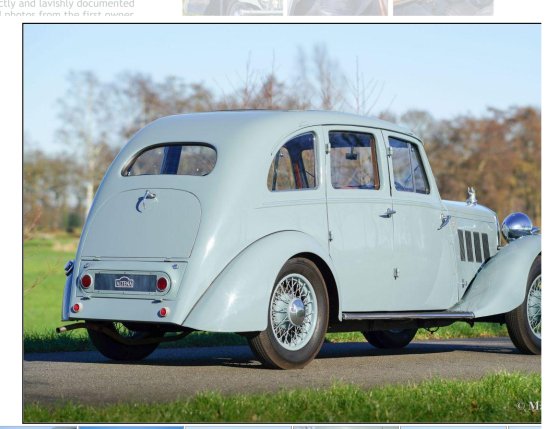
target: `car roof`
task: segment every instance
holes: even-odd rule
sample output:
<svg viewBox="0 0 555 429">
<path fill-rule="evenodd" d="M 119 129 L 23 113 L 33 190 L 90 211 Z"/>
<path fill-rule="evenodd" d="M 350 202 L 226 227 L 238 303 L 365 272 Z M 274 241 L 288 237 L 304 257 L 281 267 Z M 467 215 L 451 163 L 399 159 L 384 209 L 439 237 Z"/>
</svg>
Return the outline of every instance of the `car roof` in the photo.
<svg viewBox="0 0 555 429">
<path fill-rule="evenodd" d="M 369 127 L 393 131 L 416 137 L 410 129 L 378 118 L 331 111 L 305 110 L 226 110 L 220 111 L 180 114 L 162 118 L 155 122 L 162 121 L 180 122 L 184 125 L 192 125 L 192 123 L 204 123 L 204 125 L 219 125 L 234 128 L 254 127 L 261 125 L 271 128 L 277 126 L 284 130 L 294 131 L 308 126 L 327 125 L 339 125 Z"/>
<path fill-rule="evenodd" d="M 128 157 L 151 146 L 163 143 L 194 142 L 213 145 L 218 151 L 235 152 L 242 156 L 248 150 L 252 156 L 261 151 L 271 153 L 286 138 L 311 126 L 351 126 L 366 127 L 391 131 L 417 138 L 409 129 L 377 118 L 329 111 L 269 110 L 233 110 L 183 114 L 168 116 L 156 120 L 140 130 L 122 150 L 122 157 Z"/>
</svg>

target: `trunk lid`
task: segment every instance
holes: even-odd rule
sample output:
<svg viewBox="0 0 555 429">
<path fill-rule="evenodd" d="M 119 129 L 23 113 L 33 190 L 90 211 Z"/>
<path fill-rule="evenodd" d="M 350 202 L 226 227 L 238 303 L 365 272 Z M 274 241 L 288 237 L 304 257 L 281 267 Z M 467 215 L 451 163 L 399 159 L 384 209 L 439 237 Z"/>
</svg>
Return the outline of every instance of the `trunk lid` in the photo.
<svg viewBox="0 0 555 429">
<path fill-rule="evenodd" d="M 82 258 L 129 258 L 167 260 L 182 260 L 190 257 L 200 224 L 201 212 L 200 202 L 195 195 L 187 191 L 167 188 L 139 188 L 119 192 L 109 198 L 99 207 L 95 209 L 87 223 L 82 250 Z"/>
</svg>

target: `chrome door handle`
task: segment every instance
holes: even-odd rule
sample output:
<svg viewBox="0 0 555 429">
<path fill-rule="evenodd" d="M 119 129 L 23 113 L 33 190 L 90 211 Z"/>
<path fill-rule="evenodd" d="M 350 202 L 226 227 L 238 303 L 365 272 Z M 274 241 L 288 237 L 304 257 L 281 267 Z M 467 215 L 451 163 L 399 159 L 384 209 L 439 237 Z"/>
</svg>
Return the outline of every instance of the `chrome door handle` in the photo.
<svg viewBox="0 0 555 429">
<path fill-rule="evenodd" d="M 442 222 L 438 229 L 436 230 L 440 230 L 443 228 L 450 222 L 451 216 L 449 215 L 442 214 L 441 216 L 441 220 Z"/>
<path fill-rule="evenodd" d="M 142 209 L 145 210 L 146 208 L 146 200 L 149 199 L 156 199 L 156 194 L 151 192 L 148 190 L 147 189 L 141 201 L 142 207 Z"/>
<path fill-rule="evenodd" d="M 384 214 L 380 215 L 380 217 L 387 218 L 391 218 L 396 212 L 396 211 L 390 208 L 388 208 Z"/>
</svg>

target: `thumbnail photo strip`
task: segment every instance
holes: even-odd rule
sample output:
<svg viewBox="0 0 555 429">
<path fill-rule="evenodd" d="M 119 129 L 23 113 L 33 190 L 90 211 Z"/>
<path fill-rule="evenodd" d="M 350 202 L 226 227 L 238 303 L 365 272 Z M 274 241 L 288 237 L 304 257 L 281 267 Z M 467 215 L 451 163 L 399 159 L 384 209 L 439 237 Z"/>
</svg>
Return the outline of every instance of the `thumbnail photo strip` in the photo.
<svg viewBox="0 0 555 429">
<path fill-rule="evenodd" d="M 183 15 L 190 16 L 326 16 L 386 16 L 390 15 L 403 16 L 492 16 L 494 11 L 494 0 L 394 0 L 392 14 L 388 9 L 388 0 L 243 0 L 182 0 L 183 6 Z"/>
</svg>

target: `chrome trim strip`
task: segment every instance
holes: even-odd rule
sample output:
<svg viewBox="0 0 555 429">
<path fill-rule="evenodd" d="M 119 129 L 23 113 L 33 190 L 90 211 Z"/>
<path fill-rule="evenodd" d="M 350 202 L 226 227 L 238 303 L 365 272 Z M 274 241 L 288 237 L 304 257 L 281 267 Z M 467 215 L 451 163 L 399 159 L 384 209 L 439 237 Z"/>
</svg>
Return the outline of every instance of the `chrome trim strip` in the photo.
<svg viewBox="0 0 555 429">
<path fill-rule="evenodd" d="M 455 312 L 436 311 L 432 312 L 383 312 L 363 313 L 365 312 L 357 313 L 342 313 L 343 320 L 401 320 L 424 319 L 474 319 L 475 317 L 474 313 L 470 312 Z"/>
</svg>

